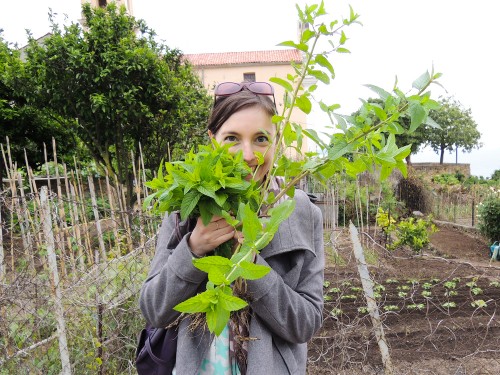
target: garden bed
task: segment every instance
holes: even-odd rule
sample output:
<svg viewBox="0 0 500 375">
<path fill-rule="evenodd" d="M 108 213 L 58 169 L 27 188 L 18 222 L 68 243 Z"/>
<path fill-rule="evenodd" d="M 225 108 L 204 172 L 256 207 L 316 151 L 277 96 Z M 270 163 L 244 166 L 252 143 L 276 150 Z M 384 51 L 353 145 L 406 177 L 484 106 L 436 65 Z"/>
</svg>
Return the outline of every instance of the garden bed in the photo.
<svg viewBox="0 0 500 375">
<path fill-rule="evenodd" d="M 440 225 L 439 231 L 431 236 L 431 249 L 418 257 L 406 250 L 389 253 L 378 245 L 364 244 L 370 271 L 375 283 L 375 292 L 396 374 L 487 374 L 500 373 L 500 364 L 497 359 L 500 351 L 500 321 L 497 316 L 497 309 L 500 303 L 500 262 L 490 263 L 488 256 L 489 244 L 483 240 L 466 232 Z M 325 294 L 324 325 L 310 345 L 308 374 L 380 374 L 383 369 L 380 353 L 371 329 L 371 323 L 366 307 L 348 233 L 344 230 L 331 235 L 335 240 L 333 246 L 327 242 L 327 266 L 325 270 Z"/>
</svg>

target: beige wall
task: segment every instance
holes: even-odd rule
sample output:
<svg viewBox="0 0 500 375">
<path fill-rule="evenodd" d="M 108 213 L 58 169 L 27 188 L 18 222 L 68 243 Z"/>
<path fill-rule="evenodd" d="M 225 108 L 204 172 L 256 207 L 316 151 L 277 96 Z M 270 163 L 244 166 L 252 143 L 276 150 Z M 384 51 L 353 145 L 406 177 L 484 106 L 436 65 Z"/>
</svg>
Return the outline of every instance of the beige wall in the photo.
<svg viewBox="0 0 500 375">
<path fill-rule="evenodd" d="M 197 68 L 200 78 L 205 87 L 212 93 L 214 88 L 218 83 L 227 81 L 238 82 L 242 82 L 244 73 L 255 73 L 255 77 L 256 81 L 268 81 L 272 77 L 286 78 L 287 74 L 295 74 L 292 68 L 289 64 L 273 65 L 268 65 L 264 66 L 255 64 L 256 65 L 211 67 L 210 68 L 204 67 Z M 281 114 L 283 109 L 284 88 L 271 82 L 275 90 L 275 96 L 278 113 Z M 296 108 L 292 114 L 291 122 L 299 123 L 303 128 L 307 128 L 307 116 L 303 112 Z M 302 152 L 307 152 L 307 139 L 304 139 Z M 294 157 L 297 153 L 291 152 L 287 156 Z"/>
</svg>

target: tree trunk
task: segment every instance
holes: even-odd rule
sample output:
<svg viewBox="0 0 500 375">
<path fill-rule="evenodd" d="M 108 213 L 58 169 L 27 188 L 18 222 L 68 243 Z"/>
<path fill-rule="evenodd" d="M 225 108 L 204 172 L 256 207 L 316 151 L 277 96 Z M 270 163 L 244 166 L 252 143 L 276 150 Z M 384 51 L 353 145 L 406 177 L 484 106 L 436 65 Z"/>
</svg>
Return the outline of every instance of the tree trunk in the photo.
<svg viewBox="0 0 500 375">
<path fill-rule="evenodd" d="M 408 166 L 411 166 L 412 165 L 411 158 L 411 152 L 405 159 Z"/>
<path fill-rule="evenodd" d="M 444 154 L 445 148 L 443 147 L 441 147 L 440 154 L 440 164 L 443 164 L 444 158 Z"/>
</svg>

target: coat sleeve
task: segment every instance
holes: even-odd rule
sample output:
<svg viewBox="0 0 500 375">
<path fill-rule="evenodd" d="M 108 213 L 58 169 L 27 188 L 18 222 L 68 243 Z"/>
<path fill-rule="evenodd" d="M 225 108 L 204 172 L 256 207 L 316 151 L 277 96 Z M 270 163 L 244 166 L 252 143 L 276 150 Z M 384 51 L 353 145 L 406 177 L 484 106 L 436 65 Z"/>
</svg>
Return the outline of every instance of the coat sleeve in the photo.
<svg viewBox="0 0 500 375">
<path fill-rule="evenodd" d="M 200 285 L 206 281 L 206 273 L 195 268 L 192 261 L 193 257 L 188 242 L 190 233 L 185 230 L 181 231 L 182 238 L 180 242 L 176 233 L 176 213 L 165 217 L 160 228 L 157 241 L 155 255 L 151 263 L 147 278 L 142 286 L 139 299 L 140 307 L 144 317 L 153 327 L 164 327 L 173 322 L 180 314 L 172 307 L 196 294 Z"/>
<path fill-rule="evenodd" d="M 292 343 L 303 343 L 309 341 L 321 326 L 322 322 L 323 296 L 324 266 L 323 225 L 321 210 L 306 198 L 307 202 L 306 209 L 300 207 L 297 219 L 301 220 L 310 220 L 312 232 L 310 249 L 304 250 L 294 250 L 295 254 L 289 253 L 280 254 L 282 260 L 286 257 L 290 258 L 296 255 L 295 259 L 303 257 L 300 269 L 294 272 L 299 272 L 297 286 L 289 286 L 274 268 L 266 276 L 260 279 L 247 281 L 248 292 L 252 296 L 251 309 L 267 326 L 271 332 Z M 273 267 L 270 259 L 268 263 L 261 255 L 257 255 L 256 263 Z"/>
</svg>

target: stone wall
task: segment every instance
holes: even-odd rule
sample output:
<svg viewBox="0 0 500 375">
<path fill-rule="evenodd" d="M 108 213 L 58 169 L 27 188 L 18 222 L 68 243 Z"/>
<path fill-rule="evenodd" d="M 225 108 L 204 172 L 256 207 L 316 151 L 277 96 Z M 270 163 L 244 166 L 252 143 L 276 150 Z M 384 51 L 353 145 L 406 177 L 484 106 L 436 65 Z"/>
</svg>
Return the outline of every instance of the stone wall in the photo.
<svg viewBox="0 0 500 375">
<path fill-rule="evenodd" d="M 449 174 L 454 174 L 458 171 L 466 177 L 470 177 L 470 164 L 466 164 L 460 163 L 461 164 L 449 163 L 445 163 L 441 164 L 437 163 L 412 163 L 411 167 L 418 173 L 425 173 L 430 175 Z"/>
</svg>

